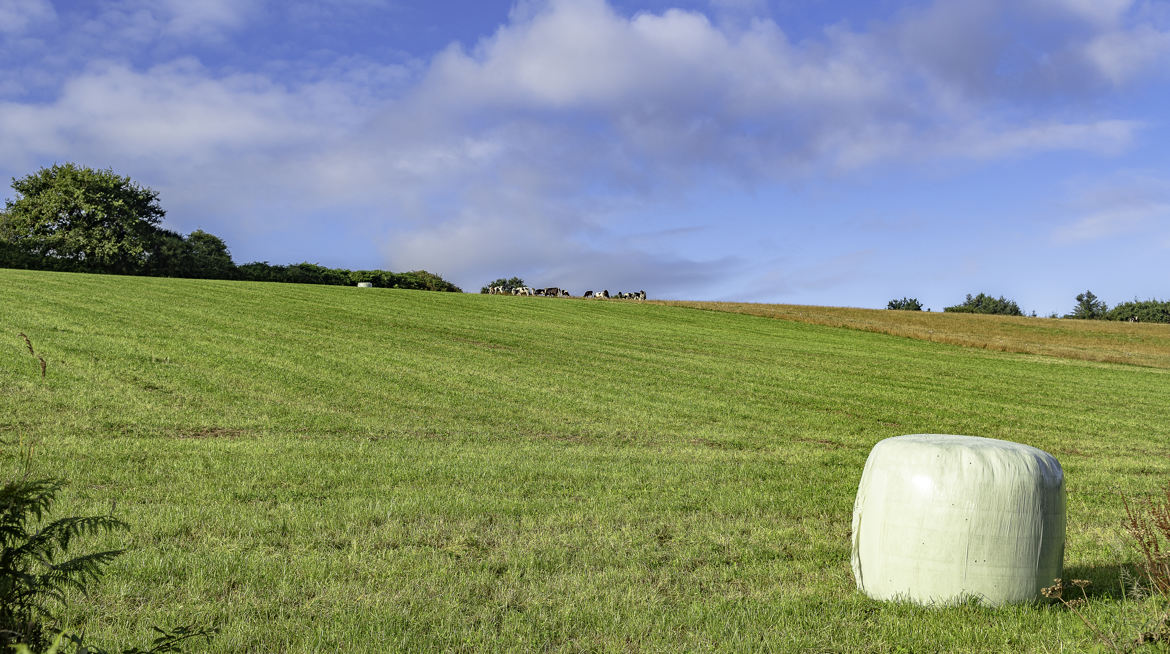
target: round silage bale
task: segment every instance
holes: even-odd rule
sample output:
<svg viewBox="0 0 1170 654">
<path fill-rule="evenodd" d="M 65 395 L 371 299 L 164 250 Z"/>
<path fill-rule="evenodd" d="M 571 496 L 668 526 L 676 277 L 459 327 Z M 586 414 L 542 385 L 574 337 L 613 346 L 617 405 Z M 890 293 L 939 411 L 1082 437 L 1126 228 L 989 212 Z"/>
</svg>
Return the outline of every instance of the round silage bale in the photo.
<svg viewBox="0 0 1170 654">
<path fill-rule="evenodd" d="M 852 531 L 852 569 L 860 591 L 878 600 L 906 600 L 923 604 L 962 602 L 972 597 L 991 606 L 1030 600 L 1062 573 L 1065 527 L 1065 495 L 1063 471 L 1055 457 L 1041 450 L 1013 442 L 968 436 L 917 434 L 885 439 L 875 445 L 865 464 L 854 508 Z"/>
</svg>

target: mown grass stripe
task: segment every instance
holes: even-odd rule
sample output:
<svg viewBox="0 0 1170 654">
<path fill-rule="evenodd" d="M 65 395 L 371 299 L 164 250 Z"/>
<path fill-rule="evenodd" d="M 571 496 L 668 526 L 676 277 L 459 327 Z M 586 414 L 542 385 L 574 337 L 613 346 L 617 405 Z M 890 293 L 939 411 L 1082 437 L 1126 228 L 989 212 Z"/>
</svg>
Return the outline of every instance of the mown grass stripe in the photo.
<svg viewBox="0 0 1170 654">
<path fill-rule="evenodd" d="M 385 290 L 1 271 L 0 280 L 0 453 L 7 471 L 16 468 L 20 443 L 34 443 L 36 470 L 69 478 L 62 514 L 115 511 L 134 527 L 135 547 L 86 598 L 75 598 L 65 619 L 112 646 L 145 642 L 150 626 L 218 616 L 225 627 L 211 651 L 559 650 L 1016 651 L 1084 647 L 1093 636 L 1050 606 L 926 609 L 871 602 L 854 591 L 848 565 L 851 503 L 868 449 L 882 437 L 919 432 L 967 433 L 1025 442 L 1057 454 L 1070 478 L 1068 567 L 1098 583 L 1093 607 L 1102 621 L 1120 621 L 1126 608 L 1116 597 L 1117 563 L 1125 560 L 1117 492 L 1147 493 L 1170 474 L 1170 416 L 1162 409 L 1170 384 L 1166 370 L 971 349 L 834 327 L 640 303 L 480 296 Z M 22 341 L 23 331 L 49 362 L 43 381 Z"/>
</svg>

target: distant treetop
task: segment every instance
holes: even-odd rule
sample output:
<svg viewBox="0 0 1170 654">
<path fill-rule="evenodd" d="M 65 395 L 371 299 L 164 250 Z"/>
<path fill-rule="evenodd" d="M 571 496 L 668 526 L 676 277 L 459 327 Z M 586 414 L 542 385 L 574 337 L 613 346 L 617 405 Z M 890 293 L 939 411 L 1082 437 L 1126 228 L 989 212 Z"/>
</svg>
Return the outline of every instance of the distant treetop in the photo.
<svg viewBox="0 0 1170 654">
<path fill-rule="evenodd" d="M 954 306 L 944 308 L 944 312 L 961 313 L 972 313 L 1020 316 L 1024 315 L 1019 306 L 1014 302 L 1003 297 L 995 298 L 980 292 L 977 296 L 967 294 L 964 302 Z"/>
<path fill-rule="evenodd" d="M 257 262 L 236 266 L 223 239 L 198 229 L 185 236 L 159 226 L 165 214 L 158 201 L 158 193 L 109 170 L 96 170 L 68 163 L 55 165 L 11 182 L 16 194 L 0 212 L 0 267 L 79 272 L 344 285 L 366 282 L 379 287 L 461 292 L 459 288 L 437 275 L 422 270 L 400 273 L 378 270 L 355 271 L 329 268 L 307 262 L 286 266 Z"/>
<path fill-rule="evenodd" d="M 915 298 L 904 298 L 890 300 L 887 306 L 887 310 L 899 310 L 922 311 L 922 304 Z"/>
</svg>

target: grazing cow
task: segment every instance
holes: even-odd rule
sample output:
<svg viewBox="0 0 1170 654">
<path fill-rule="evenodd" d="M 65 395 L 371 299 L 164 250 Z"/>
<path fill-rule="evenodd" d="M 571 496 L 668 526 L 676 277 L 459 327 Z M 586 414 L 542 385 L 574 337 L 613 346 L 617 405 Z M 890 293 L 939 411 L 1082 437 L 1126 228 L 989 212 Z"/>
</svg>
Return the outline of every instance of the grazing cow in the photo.
<svg viewBox="0 0 1170 654">
<path fill-rule="evenodd" d="M 608 299 L 611 297 L 608 291 L 609 290 L 604 290 L 599 294 L 601 295 L 595 295 L 595 297 L 599 297 L 604 299 Z"/>
<path fill-rule="evenodd" d="M 640 290 L 637 294 L 636 299 L 641 300 L 643 301 L 647 299 L 646 293 L 644 290 Z"/>
<path fill-rule="evenodd" d="M 592 290 L 588 290 L 583 294 L 582 298 L 593 298 L 594 296 L 594 291 Z"/>
<path fill-rule="evenodd" d="M 555 287 L 552 287 L 544 289 L 544 295 L 554 297 L 560 297 L 560 289 Z"/>
<path fill-rule="evenodd" d="M 572 297 L 570 293 L 566 290 L 561 288 L 559 297 Z"/>
</svg>

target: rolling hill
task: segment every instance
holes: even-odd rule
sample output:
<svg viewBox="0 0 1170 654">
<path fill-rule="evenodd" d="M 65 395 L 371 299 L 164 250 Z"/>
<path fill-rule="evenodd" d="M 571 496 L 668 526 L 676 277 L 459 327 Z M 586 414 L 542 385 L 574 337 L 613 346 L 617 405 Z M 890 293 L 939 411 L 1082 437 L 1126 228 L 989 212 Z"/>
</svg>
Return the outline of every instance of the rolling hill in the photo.
<svg viewBox="0 0 1170 654">
<path fill-rule="evenodd" d="M 1093 634 L 1065 609 L 1045 604 L 989 609 L 972 604 L 940 609 L 878 603 L 856 593 L 849 569 L 849 527 L 854 494 L 868 450 L 883 437 L 914 433 L 972 434 L 1027 443 L 1057 455 L 1069 480 L 1066 576 L 1093 579 L 1088 610 L 1103 625 L 1127 630 L 1152 600 L 1121 600 L 1118 566 L 1133 557 L 1117 524 L 1124 514 L 1117 491 L 1137 496 L 1157 490 L 1170 474 L 1170 371 L 1148 362 L 1146 367 L 961 346 L 771 317 L 652 304 L 257 283 L 124 277 L 0 270 L 0 463 L 5 475 L 24 474 L 23 454 L 31 448 L 31 475 L 58 475 L 69 481 L 59 514 L 110 512 L 131 523 L 133 551 L 118 560 L 87 597 L 73 597 L 63 619 L 109 647 L 145 643 L 151 626 L 213 620 L 222 626 L 211 652 L 447 650 L 1003 651 L 1076 649 L 1093 643 Z M 125 537 L 92 542 L 93 546 L 125 544 Z"/>
</svg>

